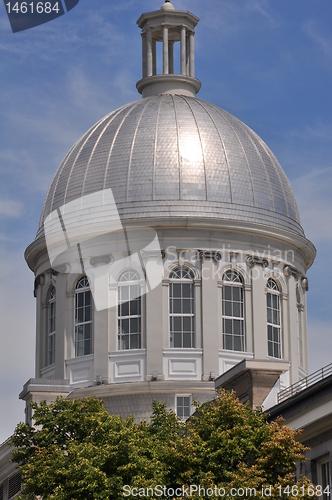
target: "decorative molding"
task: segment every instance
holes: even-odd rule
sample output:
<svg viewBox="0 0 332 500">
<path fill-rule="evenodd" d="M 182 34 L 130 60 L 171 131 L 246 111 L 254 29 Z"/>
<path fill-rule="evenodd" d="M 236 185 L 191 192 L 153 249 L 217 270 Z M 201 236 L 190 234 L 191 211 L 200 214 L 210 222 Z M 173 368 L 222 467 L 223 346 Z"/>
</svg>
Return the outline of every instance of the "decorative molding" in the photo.
<svg viewBox="0 0 332 500">
<path fill-rule="evenodd" d="M 206 259 L 211 259 L 215 261 L 217 263 L 221 261 L 222 259 L 222 255 L 219 251 L 211 250 L 199 250 L 199 248 L 196 252 L 196 260 L 202 262 Z"/>
<path fill-rule="evenodd" d="M 163 257 L 163 253 L 160 251 L 143 251 L 145 252 L 141 252 L 142 259 L 145 261 L 146 261 L 150 259 L 160 260 L 164 260 Z M 164 254 L 165 256 L 165 251 Z"/>
<path fill-rule="evenodd" d="M 303 304 L 299 304 L 298 302 L 297 307 L 297 308 L 299 312 L 303 312 L 305 307 L 304 306 Z"/>
<path fill-rule="evenodd" d="M 73 298 L 75 295 L 75 290 L 68 290 L 66 293 L 67 298 Z"/>
<path fill-rule="evenodd" d="M 44 285 L 45 281 L 45 278 L 43 274 L 41 274 L 37 276 L 34 281 L 34 290 L 33 292 L 35 299 L 37 295 L 37 290 L 39 286 L 40 285 Z"/>
<path fill-rule="evenodd" d="M 303 290 L 308 291 L 309 289 L 308 278 L 306 276 L 302 276 L 304 277 L 301 277 L 301 285 Z"/>
<path fill-rule="evenodd" d="M 255 266 L 256 265 L 260 265 L 264 268 L 268 267 L 269 263 L 267 259 L 262 257 L 250 255 L 247 255 L 246 260 L 247 265 L 251 268 Z"/>
<path fill-rule="evenodd" d="M 299 277 L 299 273 L 298 270 L 294 267 L 290 265 L 285 265 L 283 269 L 283 272 L 286 277 L 288 277 L 293 276 L 297 281 Z"/>
<path fill-rule="evenodd" d="M 109 255 L 104 255 L 92 257 L 90 260 L 90 264 L 94 267 L 95 267 L 101 264 L 104 265 L 111 264 L 114 260 L 114 259 L 111 254 L 107 254 Z"/>
</svg>

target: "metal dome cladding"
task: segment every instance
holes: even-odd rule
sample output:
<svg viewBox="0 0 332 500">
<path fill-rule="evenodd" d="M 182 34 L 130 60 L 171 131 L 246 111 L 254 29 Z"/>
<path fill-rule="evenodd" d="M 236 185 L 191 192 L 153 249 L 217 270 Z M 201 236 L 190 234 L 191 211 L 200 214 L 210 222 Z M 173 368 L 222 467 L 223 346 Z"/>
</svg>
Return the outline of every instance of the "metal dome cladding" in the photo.
<svg viewBox="0 0 332 500">
<path fill-rule="evenodd" d="M 181 95 L 160 94 L 128 104 L 106 116 L 81 137 L 64 158 L 53 179 L 43 206 L 37 238 L 43 234 L 43 222 L 52 211 L 73 200 L 100 190 L 111 188 L 122 221 L 143 218 L 155 219 L 157 223 L 166 218 L 183 217 L 238 221 L 260 224 L 289 231 L 304 236 L 295 197 L 287 177 L 270 149 L 252 130 L 232 115 L 218 107 L 195 98 Z"/>
</svg>

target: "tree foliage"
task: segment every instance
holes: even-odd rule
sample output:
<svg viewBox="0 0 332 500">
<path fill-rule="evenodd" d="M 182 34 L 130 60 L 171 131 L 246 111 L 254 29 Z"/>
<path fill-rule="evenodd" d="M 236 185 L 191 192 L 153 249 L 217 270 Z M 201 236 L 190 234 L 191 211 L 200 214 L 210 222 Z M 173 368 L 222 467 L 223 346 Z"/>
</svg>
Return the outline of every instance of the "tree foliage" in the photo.
<svg viewBox="0 0 332 500">
<path fill-rule="evenodd" d="M 27 500 L 39 496 L 46 500 L 57 499 L 61 500 L 120 499 L 131 496 L 128 488 L 136 488 L 135 495 L 141 497 L 149 487 L 151 497 L 156 486 L 161 485 L 166 496 L 198 498 L 204 496 L 204 489 L 213 488 L 214 494 L 209 496 L 213 498 L 222 496 L 223 487 L 226 497 L 232 488 L 256 488 L 249 494 L 232 494 L 233 499 L 253 496 L 275 498 L 290 498 L 284 491 L 287 486 L 294 487 L 294 471 L 296 461 L 304 459 L 305 448 L 296 440 L 297 433 L 282 424 L 281 419 L 269 424 L 261 410 L 254 410 L 238 401 L 234 394 L 222 391 L 219 398 L 198 408 L 194 416 L 185 423 L 178 419 L 172 411 L 167 411 L 165 405 L 154 402 L 151 422 L 135 424 L 132 418 L 124 419 L 108 414 L 100 400 L 93 398 L 74 400 L 59 398 L 52 404 L 32 404 L 34 412 L 34 427 L 19 423 L 11 440 L 15 448 L 12 459 L 18 463 L 24 479 L 24 487 L 20 498 Z M 301 477 L 297 485 L 300 497 L 312 498 L 312 494 L 308 495 L 309 481 Z M 190 485 L 201 486 L 201 491 L 190 490 Z M 183 494 L 171 494 L 180 487 Z M 261 493 L 271 486 L 270 495 Z"/>
</svg>

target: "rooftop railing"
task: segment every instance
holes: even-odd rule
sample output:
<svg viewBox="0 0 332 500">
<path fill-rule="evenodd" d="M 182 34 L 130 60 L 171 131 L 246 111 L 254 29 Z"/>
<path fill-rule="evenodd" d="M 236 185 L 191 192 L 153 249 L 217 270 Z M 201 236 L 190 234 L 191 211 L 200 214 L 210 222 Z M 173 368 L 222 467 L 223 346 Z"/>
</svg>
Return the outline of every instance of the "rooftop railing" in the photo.
<svg viewBox="0 0 332 500">
<path fill-rule="evenodd" d="M 278 404 L 285 400 L 294 395 L 311 386 L 327 377 L 332 374 L 332 362 L 330 364 L 314 372 L 308 376 L 295 383 L 289 387 L 284 389 L 278 393 Z"/>
</svg>

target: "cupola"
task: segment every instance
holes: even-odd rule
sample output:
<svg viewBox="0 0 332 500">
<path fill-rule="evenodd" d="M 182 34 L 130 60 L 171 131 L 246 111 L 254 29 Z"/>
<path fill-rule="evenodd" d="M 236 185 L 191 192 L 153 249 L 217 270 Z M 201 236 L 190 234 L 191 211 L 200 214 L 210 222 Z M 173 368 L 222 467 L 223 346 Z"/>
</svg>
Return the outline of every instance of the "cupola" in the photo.
<svg viewBox="0 0 332 500">
<path fill-rule="evenodd" d="M 201 87 L 200 81 L 195 78 L 194 31 L 199 19 L 188 11 L 176 10 L 169 0 L 166 0 L 160 10 L 150 12 L 142 14 L 137 22 L 142 31 L 142 79 L 138 81 L 136 86 L 143 98 L 164 93 L 185 95 L 194 97 Z M 180 46 L 180 56 L 179 73 L 175 73 L 175 66 L 174 62 L 175 46 L 178 42 Z M 158 51 L 157 46 L 158 42 L 162 44 L 162 74 L 157 74 L 158 63 L 157 58 Z"/>
</svg>

